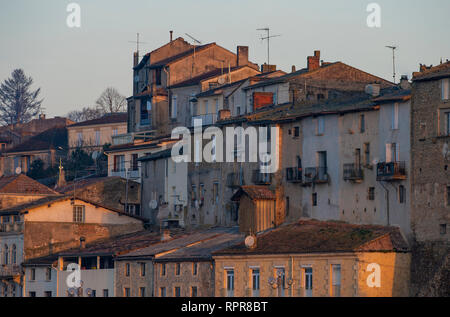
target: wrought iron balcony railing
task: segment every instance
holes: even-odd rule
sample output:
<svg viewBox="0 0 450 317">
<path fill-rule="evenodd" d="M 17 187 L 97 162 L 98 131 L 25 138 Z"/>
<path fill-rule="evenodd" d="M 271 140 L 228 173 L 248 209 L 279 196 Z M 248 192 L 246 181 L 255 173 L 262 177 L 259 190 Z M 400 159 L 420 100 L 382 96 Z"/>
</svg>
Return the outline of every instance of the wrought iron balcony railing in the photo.
<svg viewBox="0 0 450 317">
<path fill-rule="evenodd" d="M 292 183 L 302 183 L 303 179 L 302 178 L 303 174 L 302 172 L 302 168 L 296 167 L 292 167 L 290 168 L 286 168 L 286 181 Z"/>
<path fill-rule="evenodd" d="M 393 162 L 385 163 L 387 162 L 377 163 L 377 181 L 391 181 L 402 180 L 406 179 L 406 166 L 405 162 Z"/>
<path fill-rule="evenodd" d="M 270 185 L 272 181 L 272 174 L 270 173 L 262 173 L 261 170 L 254 170 L 253 173 L 253 183 L 256 185 Z"/>
<path fill-rule="evenodd" d="M 360 164 L 356 164 L 352 163 L 353 164 L 344 164 L 343 169 L 343 174 L 344 180 L 357 181 L 363 180 L 364 176 L 363 171 Z"/>
<path fill-rule="evenodd" d="M 329 177 L 327 171 L 327 167 L 309 167 L 311 168 L 306 168 L 304 172 L 304 183 L 306 184 L 310 184 L 314 183 L 315 184 L 319 184 L 328 183 L 329 179 Z"/>
</svg>

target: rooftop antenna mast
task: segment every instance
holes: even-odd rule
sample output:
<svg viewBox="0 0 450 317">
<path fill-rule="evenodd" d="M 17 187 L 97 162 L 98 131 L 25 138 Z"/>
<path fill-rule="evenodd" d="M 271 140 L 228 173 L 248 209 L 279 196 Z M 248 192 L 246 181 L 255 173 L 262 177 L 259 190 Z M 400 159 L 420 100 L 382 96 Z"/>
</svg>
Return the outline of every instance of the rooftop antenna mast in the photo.
<svg viewBox="0 0 450 317">
<path fill-rule="evenodd" d="M 395 50 L 399 47 L 392 45 L 394 46 L 386 46 L 386 48 L 388 48 L 392 50 L 393 54 L 393 81 L 395 85 L 396 82 L 396 75 L 395 58 Z"/>
<path fill-rule="evenodd" d="M 270 28 L 266 27 L 268 28 L 260 28 L 256 30 L 265 31 L 267 32 L 267 36 L 265 37 L 261 37 L 261 39 L 262 41 L 267 40 L 267 64 L 270 65 L 270 38 L 279 37 L 282 35 L 270 35 Z"/>
<path fill-rule="evenodd" d="M 193 62 L 191 76 L 193 76 L 195 65 L 196 46 L 196 44 L 202 45 L 202 42 L 198 40 L 192 36 L 187 33 L 185 33 L 185 35 L 192 39 L 194 42 L 194 47 Z"/>
<path fill-rule="evenodd" d="M 135 41 L 128 41 L 129 43 L 133 43 L 137 45 L 137 49 L 136 50 L 138 57 L 139 60 L 139 45 L 142 44 L 148 44 L 145 42 L 141 42 L 140 39 L 140 35 L 141 34 L 137 33 L 137 40 Z"/>
</svg>

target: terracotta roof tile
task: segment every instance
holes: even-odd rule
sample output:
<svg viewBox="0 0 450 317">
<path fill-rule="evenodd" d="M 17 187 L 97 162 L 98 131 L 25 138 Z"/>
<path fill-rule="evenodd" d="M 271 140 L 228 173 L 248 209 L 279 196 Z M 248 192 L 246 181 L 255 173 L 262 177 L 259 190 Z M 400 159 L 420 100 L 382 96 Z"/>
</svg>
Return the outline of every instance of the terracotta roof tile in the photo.
<svg viewBox="0 0 450 317">
<path fill-rule="evenodd" d="M 91 120 L 81 122 L 70 125 L 68 128 L 87 126 L 94 125 L 106 124 L 119 123 L 126 123 L 128 119 L 128 117 L 127 113 L 114 113 L 116 114 L 111 114 L 103 116 L 103 117 Z"/>
<path fill-rule="evenodd" d="M 23 174 L 12 176 L 6 176 L 0 177 L 0 194 L 10 194 L 12 193 L 17 194 L 23 194 L 46 195 L 58 195 L 58 193 L 46 186 L 27 176 Z"/>
<path fill-rule="evenodd" d="M 256 186 L 250 185 L 252 186 L 241 186 L 239 190 L 233 195 L 232 200 L 234 201 L 239 200 L 241 196 L 245 194 L 253 200 L 276 200 L 275 193 L 266 186 Z"/>
</svg>

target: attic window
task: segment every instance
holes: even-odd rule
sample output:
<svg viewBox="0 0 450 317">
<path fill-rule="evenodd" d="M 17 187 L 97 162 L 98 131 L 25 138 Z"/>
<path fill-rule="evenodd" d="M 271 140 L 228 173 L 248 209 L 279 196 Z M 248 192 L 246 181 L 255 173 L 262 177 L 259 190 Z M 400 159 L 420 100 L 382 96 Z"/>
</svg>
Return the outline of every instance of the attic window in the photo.
<svg viewBox="0 0 450 317">
<path fill-rule="evenodd" d="M 85 206 L 81 206 L 77 205 L 79 206 L 73 206 L 73 222 L 76 223 L 84 223 L 85 219 Z"/>
</svg>

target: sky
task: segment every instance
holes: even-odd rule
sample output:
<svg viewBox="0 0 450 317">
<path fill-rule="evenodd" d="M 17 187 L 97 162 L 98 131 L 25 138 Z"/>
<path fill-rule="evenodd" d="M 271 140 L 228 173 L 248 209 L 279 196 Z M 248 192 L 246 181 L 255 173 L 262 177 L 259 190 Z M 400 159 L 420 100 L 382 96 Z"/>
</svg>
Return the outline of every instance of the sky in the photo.
<svg viewBox="0 0 450 317">
<path fill-rule="evenodd" d="M 0 0 L 0 83 L 8 78 L 14 69 L 21 68 L 34 79 L 34 88 L 41 88 L 46 117 L 63 116 L 70 111 L 93 105 L 104 89 L 111 86 L 127 97 L 132 94 L 132 60 L 136 45 L 130 42 L 136 40 L 136 32 L 141 34 L 141 55 L 169 42 L 169 30 L 174 30 L 174 38 L 181 36 L 188 40 L 187 33 L 204 43 L 215 42 L 219 45 L 235 52 L 238 45 L 248 45 L 250 61 L 261 64 L 267 61 L 267 44 L 260 39 L 264 33 L 255 29 L 269 27 L 273 35 L 282 35 L 271 40 L 270 63 L 289 73 L 293 64 L 298 69 L 305 67 L 307 56 L 312 55 L 314 50 L 320 50 L 324 61 L 341 61 L 388 80 L 392 80 L 392 53 L 385 45 L 398 45 L 396 54 L 397 80 L 402 74 L 411 77 L 412 72 L 418 71 L 419 63 L 436 65 L 442 60 L 450 59 L 449 20 L 450 0 L 340 0 L 318 0 L 312 1 L 292 0 L 105 0 Z M 66 23 L 67 15 L 67 5 L 73 2 L 79 3 L 81 10 L 81 28 L 69 28 Z M 381 28 L 371 28 L 367 26 L 367 5 L 374 2 L 380 5 L 381 11 Z"/>
</svg>

